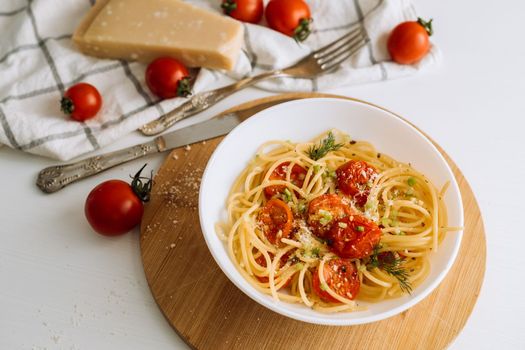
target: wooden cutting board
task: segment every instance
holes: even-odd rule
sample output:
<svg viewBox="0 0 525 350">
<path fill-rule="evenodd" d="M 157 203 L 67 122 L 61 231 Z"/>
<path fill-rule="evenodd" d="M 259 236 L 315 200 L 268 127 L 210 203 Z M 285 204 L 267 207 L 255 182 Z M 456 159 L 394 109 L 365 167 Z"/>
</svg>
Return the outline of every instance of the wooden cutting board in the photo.
<svg viewBox="0 0 525 350">
<path fill-rule="evenodd" d="M 341 327 L 318 326 L 289 319 L 264 308 L 246 296 L 231 283 L 218 267 L 208 250 L 200 230 L 198 215 L 198 191 L 200 178 L 210 156 L 223 137 L 195 144 L 188 148 L 175 149 L 166 159 L 155 178 L 151 201 L 146 207 L 141 227 L 141 250 L 144 269 L 152 294 L 169 323 L 188 345 L 197 349 L 351 349 L 442 349 L 448 346 L 464 326 L 477 300 L 484 276 L 486 256 L 486 246 L 484 229 L 478 205 L 470 187 L 459 169 L 440 147 L 436 145 L 451 166 L 460 187 L 465 211 L 465 227 L 463 240 L 457 260 L 446 278 L 434 292 L 414 307 L 394 317 L 375 323 L 357 326 Z M 327 97 L 347 98 L 341 96 L 308 93 L 280 95 L 249 102 L 233 109 L 241 109 L 275 100 L 284 100 L 292 98 Z"/>
</svg>

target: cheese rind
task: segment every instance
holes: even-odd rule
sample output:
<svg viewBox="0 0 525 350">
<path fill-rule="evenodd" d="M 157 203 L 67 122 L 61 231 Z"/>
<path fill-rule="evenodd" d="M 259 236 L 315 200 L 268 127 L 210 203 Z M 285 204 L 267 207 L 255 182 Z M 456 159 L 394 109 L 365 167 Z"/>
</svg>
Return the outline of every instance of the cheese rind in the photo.
<svg viewBox="0 0 525 350">
<path fill-rule="evenodd" d="M 243 37 L 243 28 L 240 23 L 227 17 L 196 7 L 178 0 L 98 0 L 84 19 L 74 34 L 73 39 L 80 50 L 85 54 L 97 57 L 130 60 L 148 63 L 161 56 L 170 56 L 180 60 L 189 67 L 201 67 L 230 70 L 234 67 L 242 45 Z"/>
</svg>

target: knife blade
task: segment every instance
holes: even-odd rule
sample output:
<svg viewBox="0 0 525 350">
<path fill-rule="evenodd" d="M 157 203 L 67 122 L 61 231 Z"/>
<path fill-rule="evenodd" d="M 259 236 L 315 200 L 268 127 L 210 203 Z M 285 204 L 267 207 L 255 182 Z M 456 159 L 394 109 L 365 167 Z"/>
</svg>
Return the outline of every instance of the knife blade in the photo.
<svg viewBox="0 0 525 350">
<path fill-rule="evenodd" d="M 275 105 L 298 98 L 292 97 L 262 103 L 239 110 L 230 112 L 226 111 L 206 121 L 164 134 L 149 142 L 133 146 L 120 150 L 92 157 L 70 164 L 50 166 L 39 172 L 36 183 L 37 187 L 45 193 L 54 193 L 70 184 L 102 172 L 115 166 L 121 164 L 153 154 L 170 150 L 176 148 L 227 134 L 242 122 L 256 113 Z"/>
</svg>

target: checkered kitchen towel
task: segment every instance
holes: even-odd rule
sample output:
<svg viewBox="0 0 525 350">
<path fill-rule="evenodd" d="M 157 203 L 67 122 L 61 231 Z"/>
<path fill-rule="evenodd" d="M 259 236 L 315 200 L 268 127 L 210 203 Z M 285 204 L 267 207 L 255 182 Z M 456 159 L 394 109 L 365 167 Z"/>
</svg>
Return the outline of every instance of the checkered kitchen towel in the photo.
<svg viewBox="0 0 525 350">
<path fill-rule="evenodd" d="M 0 143 L 16 149 L 62 160 L 67 160 L 99 148 L 134 130 L 179 105 L 185 99 L 179 98 L 159 102 L 147 89 L 144 82 L 145 64 L 92 58 L 78 53 L 71 40 L 71 34 L 95 0 L 1 0 L 0 8 Z M 436 47 L 419 63 L 410 67 L 391 63 L 386 47 L 387 34 L 397 23 L 418 18 L 410 0 L 309 0 L 314 20 L 314 31 L 304 44 L 298 45 L 294 40 L 260 25 L 245 24 L 245 42 L 241 56 L 234 71 L 227 74 L 235 79 L 290 65 L 310 52 L 346 33 L 352 26 L 361 23 L 371 39 L 370 43 L 357 54 L 346 62 L 334 73 L 313 79 L 296 79 L 286 78 L 260 83 L 259 87 L 273 91 L 316 91 L 345 85 L 384 80 L 412 74 L 440 60 Z M 95 118 L 84 123 L 73 122 L 62 114 L 59 108 L 60 97 L 67 88 L 83 80 L 97 86 L 104 99 L 103 109 Z M 220 79 L 224 73 L 201 69 L 194 86 L 194 92 L 204 91 L 212 80 Z M 194 4 L 219 11 L 220 0 L 191 0 Z"/>
</svg>

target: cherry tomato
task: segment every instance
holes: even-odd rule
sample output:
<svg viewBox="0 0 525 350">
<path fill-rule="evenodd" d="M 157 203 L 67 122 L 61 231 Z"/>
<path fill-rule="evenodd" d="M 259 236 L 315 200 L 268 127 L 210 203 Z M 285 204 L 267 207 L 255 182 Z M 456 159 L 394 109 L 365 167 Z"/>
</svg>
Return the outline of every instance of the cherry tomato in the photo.
<svg viewBox="0 0 525 350">
<path fill-rule="evenodd" d="M 174 98 L 172 97 L 180 96 L 185 97 L 191 94 L 191 90 L 189 78 L 189 73 L 186 67 L 179 61 L 170 57 L 162 57 L 156 59 L 149 64 L 146 70 L 146 82 L 152 93 L 163 99 Z"/>
<path fill-rule="evenodd" d="M 401 23 L 395 27 L 388 38 L 387 45 L 388 50 L 393 60 L 401 64 L 412 64 L 417 62 L 426 55 L 430 48 L 429 36 L 432 35 L 432 20 L 426 22 L 419 17 L 417 21 L 409 21 Z"/>
<path fill-rule="evenodd" d="M 89 194 L 86 200 L 84 209 L 87 220 L 95 231 L 102 235 L 111 236 L 119 235 L 129 231 L 141 222 L 143 211 L 143 202 L 149 201 L 149 195 L 153 181 L 149 178 L 147 183 L 143 184 L 140 175 L 146 164 L 134 175 L 132 185 L 120 180 L 111 180 L 103 182 L 94 188 Z"/>
<path fill-rule="evenodd" d="M 319 276 L 319 267 L 315 270 L 313 278 L 313 290 L 320 298 L 327 302 L 340 303 L 338 300 L 333 297 L 326 291 L 326 286 L 332 290 L 337 294 L 344 298 L 352 300 L 357 297 L 360 287 L 360 281 L 358 275 L 357 270 L 351 260 L 347 259 L 336 258 L 328 261 L 324 264 L 323 276 L 327 285 L 322 287 Z"/>
<path fill-rule="evenodd" d="M 370 191 L 370 182 L 377 176 L 377 172 L 374 167 L 363 161 L 358 161 L 352 160 L 342 165 L 336 170 L 337 182 L 338 188 L 345 194 L 352 196 L 357 205 L 363 206 L 366 202 Z"/>
<path fill-rule="evenodd" d="M 335 194 L 325 194 L 313 199 L 309 204 L 307 222 L 312 228 L 315 235 L 321 238 L 325 238 L 326 235 L 330 230 L 334 222 L 341 218 L 352 214 L 350 207 L 342 201 L 341 197 Z"/>
<path fill-rule="evenodd" d="M 301 165 L 294 164 L 291 170 L 290 177 L 291 182 L 295 185 L 300 188 L 303 186 L 304 181 L 307 171 Z M 269 177 L 270 180 L 285 180 L 288 169 L 290 162 L 285 162 L 277 166 L 274 170 Z M 266 198 L 270 198 L 276 195 L 282 193 L 286 189 L 286 185 L 274 185 L 274 186 L 265 187 L 264 191 Z"/>
<path fill-rule="evenodd" d="M 223 0 L 221 6 L 223 9 L 224 13 L 238 20 L 245 22 L 257 24 L 261 20 L 264 10 L 263 0 Z"/>
<path fill-rule="evenodd" d="M 279 199 L 273 199 L 269 200 L 259 213 L 258 219 L 262 225 L 263 232 L 272 244 L 279 245 L 281 238 L 286 238 L 290 236 L 293 218 L 290 207 L 286 203 Z"/>
<path fill-rule="evenodd" d="M 84 121 L 94 117 L 99 111 L 102 105 L 102 98 L 98 90 L 93 85 L 86 83 L 79 83 L 74 85 L 67 90 L 61 100 L 61 110 L 75 120 L 80 121 Z"/>
<path fill-rule="evenodd" d="M 381 236 L 381 230 L 377 224 L 360 215 L 355 214 L 343 218 L 335 222 L 327 236 L 328 244 L 331 250 L 340 257 L 352 259 L 359 259 L 369 256 L 372 252 L 374 247 L 379 243 Z"/>
<path fill-rule="evenodd" d="M 267 266 L 266 260 L 263 255 L 260 255 L 256 260 L 256 261 L 260 266 L 265 267 Z M 289 252 L 281 257 L 279 265 L 281 267 L 285 265 L 289 258 Z M 269 280 L 269 278 L 265 276 L 255 276 L 260 282 L 267 283 Z M 291 278 L 289 278 L 285 283 L 282 288 L 284 288 L 288 287 L 291 282 Z M 273 254 L 269 254 L 271 259 L 273 259 Z"/>
<path fill-rule="evenodd" d="M 310 25 L 312 21 L 309 6 L 304 0 L 271 0 L 267 5 L 265 15 L 268 24 L 271 28 L 295 39 L 300 42 L 305 40 L 309 35 L 311 31 Z"/>
</svg>

